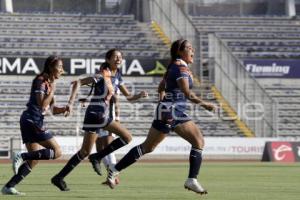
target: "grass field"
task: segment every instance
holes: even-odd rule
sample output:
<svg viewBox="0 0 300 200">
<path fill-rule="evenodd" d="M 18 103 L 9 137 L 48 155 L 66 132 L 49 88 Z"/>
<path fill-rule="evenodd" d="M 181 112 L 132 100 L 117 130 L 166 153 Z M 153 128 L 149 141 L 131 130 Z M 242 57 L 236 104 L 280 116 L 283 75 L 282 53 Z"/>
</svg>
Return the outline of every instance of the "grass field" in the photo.
<svg viewBox="0 0 300 200">
<path fill-rule="evenodd" d="M 132 200 L 136 199 L 141 200 L 163 200 L 168 199 L 172 200 L 197 199 L 224 200 L 300 200 L 300 164 L 287 164 L 261 163 L 257 162 L 249 163 L 241 163 L 235 162 L 231 163 L 213 162 L 205 162 L 201 170 L 200 177 L 201 183 L 210 193 L 206 196 L 200 196 L 183 188 L 183 184 L 187 174 L 187 163 L 139 163 L 122 172 L 121 177 L 121 183 L 116 189 L 112 190 L 100 184 L 105 180 L 105 176 L 98 176 L 93 172 L 89 163 L 84 163 L 78 166 L 66 179 L 71 191 L 67 192 L 60 192 L 55 187 L 50 184 L 50 178 L 62 168 L 63 164 L 43 163 L 38 166 L 17 188 L 20 192 L 25 192 L 26 196 L 21 197 L 0 195 L 0 199 L 45 200 L 85 199 Z M 0 184 L 2 185 L 12 176 L 11 164 L 0 164 Z"/>
</svg>

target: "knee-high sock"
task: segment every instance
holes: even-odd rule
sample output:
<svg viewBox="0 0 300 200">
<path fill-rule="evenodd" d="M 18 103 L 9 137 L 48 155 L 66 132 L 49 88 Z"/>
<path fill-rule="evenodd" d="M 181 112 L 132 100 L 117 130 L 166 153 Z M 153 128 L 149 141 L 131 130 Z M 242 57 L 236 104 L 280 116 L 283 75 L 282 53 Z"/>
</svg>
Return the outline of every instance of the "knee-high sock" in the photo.
<svg viewBox="0 0 300 200">
<path fill-rule="evenodd" d="M 55 153 L 53 149 L 43 149 L 39 150 L 30 152 L 22 153 L 21 156 L 23 159 L 24 160 L 47 160 L 54 159 L 55 155 Z"/>
<path fill-rule="evenodd" d="M 190 162 L 189 175 L 188 177 L 191 178 L 197 178 L 201 165 L 202 161 L 202 149 L 192 148 L 190 152 L 189 161 Z"/>
<path fill-rule="evenodd" d="M 129 151 L 115 166 L 115 169 L 119 171 L 120 171 L 126 168 L 136 162 L 139 158 L 145 154 L 143 149 L 141 145 L 137 145 L 139 146 L 136 146 Z"/>
<path fill-rule="evenodd" d="M 74 155 L 73 155 L 66 165 L 64 167 L 56 176 L 62 178 L 66 177 L 84 158 L 81 158 L 81 157 L 79 152 L 78 152 Z"/>
<path fill-rule="evenodd" d="M 128 143 L 121 138 L 116 138 L 118 139 L 113 140 L 110 144 L 101 151 L 97 153 L 91 154 L 89 157 L 89 159 L 95 159 L 99 160 L 106 156 L 107 155 L 120 148 L 126 145 Z"/>
<path fill-rule="evenodd" d="M 20 167 L 17 174 L 13 176 L 5 186 L 8 187 L 15 187 L 15 185 L 16 185 L 22 181 L 31 171 L 32 170 L 30 166 L 27 162 L 24 162 Z"/>
<path fill-rule="evenodd" d="M 103 163 L 105 166 L 106 167 L 110 166 L 111 165 L 115 165 L 116 163 L 116 158 L 114 153 L 110 153 L 110 154 L 106 156 L 102 159 Z"/>
</svg>

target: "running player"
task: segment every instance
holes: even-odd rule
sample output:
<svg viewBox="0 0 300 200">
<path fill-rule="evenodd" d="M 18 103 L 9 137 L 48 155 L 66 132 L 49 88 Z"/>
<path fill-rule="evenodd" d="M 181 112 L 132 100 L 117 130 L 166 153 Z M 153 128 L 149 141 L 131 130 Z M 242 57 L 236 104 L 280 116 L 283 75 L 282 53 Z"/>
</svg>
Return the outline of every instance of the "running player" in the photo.
<svg viewBox="0 0 300 200">
<path fill-rule="evenodd" d="M 193 83 L 193 78 L 190 70 L 188 64 L 193 63 L 194 55 L 194 49 L 189 41 L 180 39 L 174 42 L 171 47 L 171 60 L 166 73 L 163 79 L 159 85 L 158 92 L 162 95 L 158 104 L 155 117 L 146 139 L 143 143 L 133 148 L 114 166 L 110 166 L 108 177 L 107 176 L 108 185 L 113 189 L 115 186 L 115 178 L 119 173 L 122 170 L 126 168 L 138 160 L 142 156 L 153 151 L 156 147 L 166 136 L 172 129 L 180 136 L 192 145 L 189 159 L 190 163 L 189 174 L 187 179 L 184 184 L 185 188 L 201 194 L 206 194 L 207 192 L 200 184 L 197 179 L 202 160 L 202 152 L 204 145 L 204 139 L 201 132 L 197 126 L 188 116 L 185 112 L 187 105 L 187 99 L 193 103 L 201 105 L 207 110 L 212 111 L 216 109 L 214 105 L 204 101 L 198 97 L 191 90 Z"/>
<path fill-rule="evenodd" d="M 114 151 L 124 146 L 130 142 L 132 138 L 130 132 L 126 128 L 122 127 L 120 123 L 112 119 L 112 118 L 109 112 L 109 106 L 115 92 L 115 89 L 112 83 L 112 70 L 110 65 L 107 61 L 101 65 L 100 72 L 93 77 L 88 77 L 74 82 L 74 91 L 75 95 L 78 91 L 80 86 L 83 85 L 94 84 L 94 94 L 91 99 L 91 101 L 86 111 L 84 120 L 83 129 L 85 132 L 81 149 L 74 155 L 71 158 L 61 171 L 52 178 L 51 182 L 62 191 L 68 191 L 69 189 L 64 179 L 84 158 L 88 156 L 91 163 L 94 165 L 94 163 L 108 155 Z M 115 139 L 100 152 L 95 153 L 89 156 L 90 153 L 93 146 L 97 138 L 97 132 L 103 129 L 116 134 L 121 137 Z M 147 97 L 148 94 L 144 91 L 143 91 L 138 94 L 132 95 L 128 92 L 125 96 L 130 100 L 138 100 L 136 99 Z M 119 51 L 118 50 L 116 56 L 120 61 Z"/>
<path fill-rule="evenodd" d="M 32 83 L 29 102 L 27 104 L 27 109 L 22 114 L 20 120 L 20 124 L 22 139 L 27 148 L 28 152 L 24 153 L 17 153 L 13 161 L 13 169 L 15 174 L 5 185 L 2 189 L 2 194 L 9 195 L 25 195 L 14 188 L 15 186 L 23 180 L 32 170 L 38 163 L 38 160 L 45 160 L 56 159 L 61 156 L 61 149 L 51 133 L 44 128 L 44 116 L 50 106 L 53 114 L 59 114 L 64 113 L 66 117 L 70 114 L 74 100 L 74 95 L 71 95 L 68 105 L 64 107 L 57 107 L 55 104 L 54 94 L 56 86 L 56 81 L 64 73 L 62 59 L 55 56 L 51 56 L 46 59 L 43 72 L 35 77 Z"/>
<path fill-rule="evenodd" d="M 121 73 L 119 67 L 122 63 L 123 58 L 121 50 L 116 49 L 112 49 L 107 52 L 105 57 L 106 61 L 109 66 L 111 70 L 111 78 L 112 84 L 114 88 L 114 93 L 113 97 L 110 102 L 109 109 L 110 107 L 110 114 L 113 119 L 118 122 L 120 119 L 119 100 L 119 96 L 120 92 L 126 97 L 129 102 L 134 100 L 131 95 L 127 88 L 124 84 Z M 98 153 L 105 148 L 109 144 L 114 140 L 114 134 L 100 128 L 96 142 L 96 149 Z M 102 159 L 104 164 L 106 168 L 110 165 L 116 165 L 116 158 L 113 152 Z M 98 175 L 102 175 L 100 166 L 101 160 L 94 159 L 92 164 L 95 171 Z M 117 178 L 116 183 L 120 182 Z"/>
</svg>

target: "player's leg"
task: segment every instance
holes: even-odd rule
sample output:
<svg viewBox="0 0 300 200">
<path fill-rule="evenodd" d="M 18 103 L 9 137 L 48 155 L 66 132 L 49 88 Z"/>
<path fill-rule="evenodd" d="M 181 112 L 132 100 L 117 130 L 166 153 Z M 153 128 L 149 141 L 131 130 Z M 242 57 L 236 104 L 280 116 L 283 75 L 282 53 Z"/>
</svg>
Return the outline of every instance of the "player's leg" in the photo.
<svg viewBox="0 0 300 200">
<path fill-rule="evenodd" d="M 9 195 L 24 195 L 24 193 L 22 193 L 15 189 L 15 186 L 21 182 L 32 170 L 35 165 L 37 165 L 38 161 L 39 160 L 27 160 L 21 164 L 18 171 L 5 185 L 2 189 L 2 194 Z M 37 143 L 27 143 L 26 146 L 28 152 L 34 152 L 39 150 L 40 149 L 40 145 Z"/>
<path fill-rule="evenodd" d="M 201 166 L 202 160 L 202 150 L 204 146 L 204 139 L 202 134 L 200 130 L 197 126 L 193 121 L 188 121 L 177 125 L 174 130 L 176 133 L 187 141 L 192 145 L 192 150 L 191 148 L 189 159 L 190 165 L 188 178 L 185 183 L 184 186 L 188 189 L 201 194 L 205 194 L 208 192 L 198 183 L 197 178 Z"/>
<path fill-rule="evenodd" d="M 35 141 L 45 148 L 40 149 L 38 148 L 35 150 L 30 151 L 21 153 L 22 152 L 17 153 L 14 158 L 13 163 L 13 167 L 15 174 L 17 174 L 19 168 L 24 161 L 39 160 L 46 160 L 55 159 L 61 156 L 61 151 L 59 146 L 55 139 L 53 138 L 52 134 L 44 132 L 40 132 L 42 133 L 36 133 L 41 135 L 37 136 L 36 135 Z M 31 143 L 27 143 L 27 145 L 31 145 Z M 30 146 L 29 149 L 33 149 Z"/>
<path fill-rule="evenodd" d="M 161 141 L 163 141 L 167 134 L 160 131 L 152 127 L 151 128 L 147 136 L 146 140 L 141 144 L 131 149 L 114 167 L 110 165 L 109 173 L 107 178 L 108 184 L 112 190 L 115 186 L 115 179 L 119 172 L 124 169 L 128 167 L 134 163 L 142 156 L 145 154 L 152 152 Z"/>
<path fill-rule="evenodd" d="M 101 129 L 100 129 L 98 133 L 98 138 L 96 140 L 96 151 L 99 152 L 105 148 L 108 144 L 112 142 L 113 138 L 108 136 L 111 136 L 108 131 Z M 101 176 L 102 175 L 101 168 L 101 158 L 100 160 L 96 160 L 94 161 L 94 165 L 92 165 L 94 170 L 97 174 Z M 102 159 L 106 167 L 107 157 L 111 155 L 110 153 L 109 155 L 105 157 Z"/>
<path fill-rule="evenodd" d="M 115 165 L 116 163 L 116 158 L 114 152 L 111 153 L 103 158 L 102 160 L 104 165 L 106 168 L 111 165 Z M 102 141 L 102 147 L 103 149 L 109 145 L 114 139 L 114 137 L 112 133 L 109 133 L 107 136 L 101 137 Z"/>
<path fill-rule="evenodd" d="M 93 164 L 94 160 L 98 160 L 103 158 L 107 155 L 120 148 L 128 144 L 132 139 L 130 132 L 125 128 L 121 126 L 121 124 L 114 121 L 112 121 L 109 125 L 105 127 L 105 130 L 112 132 L 119 136 L 121 136 L 114 140 L 106 147 L 100 152 L 95 153 L 90 155 L 89 158 L 90 162 Z"/>
<path fill-rule="evenodd" d="M 63 179 L 80 163 L 83 159 L 89 155 L 97 137 L 97 134 L 94 132 L 86 132 L 84 136 L 82 146 L 80 150 L 74 155 L 72 156 L 68 162 L 59 173 L 54 176 L 51 180 L 52 183 L 56 186 L 62 191 L 68 191 L 69 189 L 66 184 L 66 183 Z"/>
<path fill-rule="evenodd" d="M 135 162 L 142 156 L 145 154 L 152 152 L 161 141 L 163 141 L 167 134 L 163 133 L 152 127 L 151 127 L 147 136 L 146 140 L 141 144 L 131 149 L 115 166 L 116 171 L 120 171 L 126 168 Z"/>
</svg>

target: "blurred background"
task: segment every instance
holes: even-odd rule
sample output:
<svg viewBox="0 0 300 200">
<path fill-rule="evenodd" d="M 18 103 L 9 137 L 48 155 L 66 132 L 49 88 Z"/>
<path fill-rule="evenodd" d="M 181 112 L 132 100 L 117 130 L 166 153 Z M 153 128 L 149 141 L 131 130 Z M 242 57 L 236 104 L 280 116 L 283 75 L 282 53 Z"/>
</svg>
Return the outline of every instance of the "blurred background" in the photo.
<svg viewBox="0 0 300 200">
<path fill-rule="evenodd" d="M 121 95 L 121 123 L 133 133 L 134 139 L 131 145 L 118 151 L 118 155 L 126 153 L 129 148 L 144 140 L 152 121 L 157 100 L 156 88 L 165 71 L 170 57 L 169 52 L 171 42 L 180 38 L 188 39 L 196 50 L 195 60 L 191 68 L 194 74 L 195 84 L 194 91 L 204 99 L 220 105 L 220 111 L 214 114 L 207 112 L 201 107 L 189 104 L 190 115 L 201 129 L 206 139 L 204 154 L 205 159 L 218 159 L 261 160 L 263 155 L 267 155 L 266 160 L 293 162 L 300 160 L 300 68 L 300 21 L 298 15 L 300 11 L 300 0 L 0 0 L 0 159 L 9 159 L 14 151 L 24 150 L 20 137 L 19 118 L 27 103 L 33 78 L 42 70 L 44 61 L 49 55 L 55 54 L 63 58 L 66 74 L 58 83 L 56 95 L 57 103 L 63 105 L 67 102 L 71 81 L 83 76 L 94 73 L 104 61 L 105 52 L 112 48 L 120 48 L 124 54 L 124 61 L 121 68 L 125 81 L 132 92 L 144 90 L 149 92 L 149 98 L 134 104 L 127 103 Z M 85 110 L 77 103 L 72 117 L 54 116 L 46 117 L 46 126 L 55 135 L 61 146 L 66 157 L 76 152 L 81 143 L 82 133 L 81 128 Z M 148 158 L 173 159 L 181 159 L 187 156 L 191 146 L 173 132 Z M 89 92 L 90 88 L 82 87 L 80 95 L 84 96 Z M 293 156 L 285 156 L 281 159 L 286 152 Z M 275 152 L 280 155 L 277 160 Z"/>
</svg>

